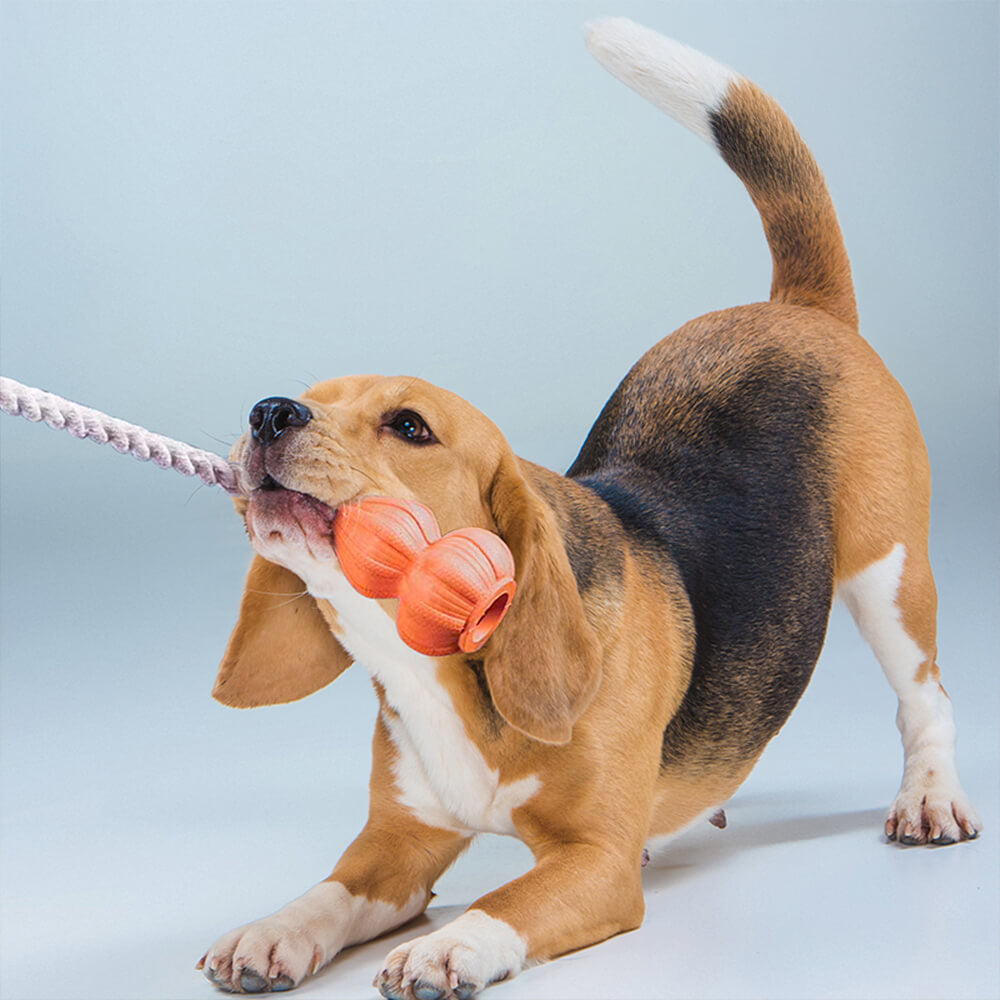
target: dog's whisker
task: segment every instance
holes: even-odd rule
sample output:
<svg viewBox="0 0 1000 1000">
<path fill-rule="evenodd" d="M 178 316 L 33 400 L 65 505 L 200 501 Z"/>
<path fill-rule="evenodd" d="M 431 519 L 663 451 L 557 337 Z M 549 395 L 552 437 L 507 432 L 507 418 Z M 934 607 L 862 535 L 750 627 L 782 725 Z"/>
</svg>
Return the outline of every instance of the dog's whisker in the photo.
<svg viewBox="0 0 1000 1000">
<path fill-rule="evenodd" d="M 308 589 L 294 594 L 280 593 L 248 589 L 247 593 L 252 593 L 264 596 L 268 596 L 278 598 L 288 598 L 263 610 L 273 612 L 282 609 L 304 598 L 309 596 Z"/>
<path fill-rule="evenodd" d="M 230 450 L 242 434 L 242 431 L 227 438 L 220 437 L 210 432 L 202 431 L 203 434 L 217 443 Z"/>
<path fill-rule="evenodd" d="M 300 591 L 293 592 L 281 591 L 272 591 L 254 588 L 247 588 L 247 592 L 266 596 L 287 597 L 298 597 L 307 594 L 308 590 L 304 588 Z"/>
<path fill-rule="evenodd" d="M 206 484 L 202 483 L 198 483 L 188 496 L 184 503 L 186 507 L 194 498 L 197 495 L 204 489 Z"/>
<path fill-rule="evenodd" d="M 363 470 L 353 465 L 347 466 L 353 471 L 364 477 L 377 486 L 377 481 L 369 474 Z"/>
</svg>

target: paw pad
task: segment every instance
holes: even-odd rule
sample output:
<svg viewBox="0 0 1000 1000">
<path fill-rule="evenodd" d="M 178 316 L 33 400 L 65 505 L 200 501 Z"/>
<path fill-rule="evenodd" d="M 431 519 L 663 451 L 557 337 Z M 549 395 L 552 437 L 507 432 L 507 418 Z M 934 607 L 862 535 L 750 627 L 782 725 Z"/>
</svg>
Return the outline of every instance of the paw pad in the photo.
<svg viewBox="0 0 1000 1000">
<path fill-rule="evenodd" d="M 413 992 L 417 1000 L 442 1000 L 445 994 L 439 989 L 431 984 L 418 981 L 414 986 Z"/>
<path fill-rule="evenodd" d="M 252 969 L 244 969 L 240 977 L 240 986 L 243 991 L 247 993 L 255 993 L 268 992 L 270 988 L 268 980 L 260 975 Z"/>
</svg>

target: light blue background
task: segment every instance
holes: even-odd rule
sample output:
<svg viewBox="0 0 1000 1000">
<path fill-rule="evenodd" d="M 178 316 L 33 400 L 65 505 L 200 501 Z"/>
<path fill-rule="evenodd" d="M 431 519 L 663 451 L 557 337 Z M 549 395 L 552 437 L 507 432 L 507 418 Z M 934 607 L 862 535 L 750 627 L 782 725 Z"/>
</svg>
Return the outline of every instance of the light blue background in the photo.
<svg viewBox="0 0 1000 1000">
<path fill-rule="evenodd" d="M 0 372 L 223 454 L 260 396 L 299 393 L 307 382 L 362 370 L 419 374 L 462 394 L 494 418 L 522 456 L 564 470 L 614 384 L 651 343 L 697 313 L 767 296 L 771 264 L 747 194 L 706 147 L 604 74 L 585 52 L 579 25 L 592 16 L 623 13 L 711 53 L 775 93 L 800 127 L 828 177 L 852 257 L 864 332 L 909 392 L 926 433 L 936 477 L 932 551 L 942 596 L 941 665 L 958 710 L 961 768 L 988 827 L 981 842 L 943 851 L 902 851 L 879 844 L 880 813 L 895 793 L 900 763 L 892 694 L 841 611 L 805 702 L 731 807 L 729 831 L 695 830 L 648 868 L 645 928 L 496 988 L 496 997 L 997 996 L 997 967 L 998 143 L 996 3 L 420 3 L 4 2 L 2 9 L 3 195 Z M 363 821 L 373 700 L 360 669 L 300 704 L 239 714 L 208 697 L 250 552 L 225 494 L 27 422 L 0 417 L 2 453 L 2 890 L 2 997 L 210 997 L 214 992 L 190 968 L 218 934 L 273 909 L 324 876 Z M 528 864 L 520 846 L 488 838 L 447 875 L 424 932 Z M 364 997 L 382 954 L 414 929 L 353 952 L 302 991 L 310 997 Z"/>
</svg>

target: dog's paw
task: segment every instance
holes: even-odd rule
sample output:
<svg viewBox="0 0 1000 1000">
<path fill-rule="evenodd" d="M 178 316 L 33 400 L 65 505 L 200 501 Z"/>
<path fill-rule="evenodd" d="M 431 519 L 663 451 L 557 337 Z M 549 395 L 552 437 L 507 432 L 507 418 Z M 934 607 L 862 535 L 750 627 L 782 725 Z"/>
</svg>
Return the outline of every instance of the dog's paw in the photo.
<svg viewBox="0 0 1000 1000">
<path fill-rule="evenodd" d="M 226 991 L 237 993 L 259 993 L 287 991 L 298 985 L 305 976 L 314 972 L 324 962 L 322 949 L 307 931 L 290 926 L 275 916 L 248 924 L 220 938 L 205 955 L 197 966 L 213 984 Z"/>
<path fill-rule="evenodd" d="M 516 975 L 523 969 L 527 949 L 522 938 L 506 923 L 478 910 L 471 910 L 439 930 L 398 947 L 389 954 L 384 967 L 373 982 L 386 1000 L 469 1000 L 490 984 Z"/>
<path fill-rule="evenodd" d="M 941 782 L 910 788 L 903 787 L 886 815 L 885 830 L 887 838 L 905 845 L 946 845 L 978 837 L 982 825 L 975 810 L 957 783 Z"/>
</svg>

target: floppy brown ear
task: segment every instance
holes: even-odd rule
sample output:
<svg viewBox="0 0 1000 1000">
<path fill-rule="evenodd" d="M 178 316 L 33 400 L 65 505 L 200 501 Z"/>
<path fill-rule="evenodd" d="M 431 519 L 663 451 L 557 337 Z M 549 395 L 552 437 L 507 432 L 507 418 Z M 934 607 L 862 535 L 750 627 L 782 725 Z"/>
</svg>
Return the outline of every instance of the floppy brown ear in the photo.
<svg viewBox="0 0 1000 1000">
<path fill-rule="evenodd" d="M 502 461 L 491 491 L 490 504 L 496 527 L 514 555 L 518 588 L 507 616 L 484 650 L 484 670 L 496 709 L 510 725 L 536 740 L 560 745 L 570 740 L 574 723 L 589 705 L 601 681 L 602 644 L 586 619 L 584 608 L 554 513 L 529 483 L 516 458 L 512 454 Z"/>
<path fill-rule="evenodd" d="M 335 679 L 352 661 L 331 631 L 319 607 L 299 577 L 286 569 L 255 555 L 248 575 L 238 620 L 222 660 L 212 694 L 219 702 L 232 707 L 247 708 L 293 701 L 313 693 Z"/>
</svg>

